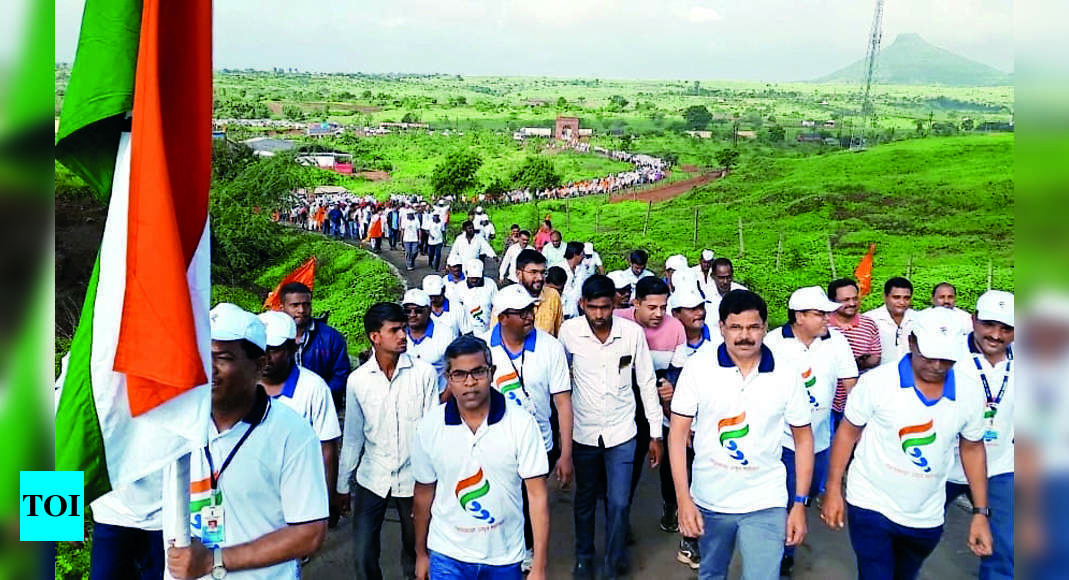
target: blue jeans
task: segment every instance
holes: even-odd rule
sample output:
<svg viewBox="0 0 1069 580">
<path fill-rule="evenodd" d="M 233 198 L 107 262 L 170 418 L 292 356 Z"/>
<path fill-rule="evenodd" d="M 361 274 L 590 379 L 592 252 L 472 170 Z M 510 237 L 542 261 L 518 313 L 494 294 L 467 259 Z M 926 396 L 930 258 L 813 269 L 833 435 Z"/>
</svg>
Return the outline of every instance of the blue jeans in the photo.
<svg viewBox="0 0 1069 580">
<path fill-rule="evenodd" d="M 90 580 L 109 580 L 114 578 L 151 579 L 157 580 L 163 576 L 165 563 L 162 531 L 150 531 L 102 523 L 94 521 L 91 553 Z"/>
<path fill-rule="evenodd" d="M 431 550 L 429 554 L 429 578 L 433 580 L 522 580 L 523 576 L 520 563 L 505 565 L 493 565 L 462 562 Z"/>
<path fill-rule="evenodd" d="M 439 244 L 428 244 L 427 248 L 428 250 L 428 265 L 433 271 L 437 272 L 440 268 L 441 255 L 443 246 L 440 242 Z"/>
<path fill-rule="evenodd" d="M 988 501 L 991 511 L 990 526 L 993 537 L 993 555 L 980 559 L 979 580 L 1014 579 L 1014 473 L 1007 473 L 988 478 Z M 948 482 L 946 486 L 946 504 L 948 505 L 963 494 L 969 494 L 968 485 Z"/>
<path fill-rule="evenodd" d="M 742 561 L 742 577 L 748 580 L 778 580 L 786 533 L 786 508 L 770 508 L 748 513 L 732 514 L 709 511 L 699 506 L 704 526 L 704 534 L 698 538 L 701 560 L 698 576 L 700 580 L 718 580 L 726 578 L 735 546 L 738 544 Z"/>
<path fill-rule="evenodd" d="M 830 448 L 815 454 L 814 461 L 812 482 L 808 491 L 808 496 L 813 499 L 817 498 L 823 491 L 829 463 Z M 783 447 L 781 459 L 786 468 L 786 485 L 788 497 L 787 509 L 789 510 L 793 503 L 792 499 L 796 492 L 795 452 Z M 796 546 L 785 546 L 784 557 L 793 557 Z"/>
<path fill-rule="evenodd" d="M 407 264 L 408 269 L 415 269 L 415 263 L 418 253 L 418 242 L 404 242 Z"/>
<path fill-rule="evenodd" d="M 573 459 L 575 479 L 577 487 L 574 506 L 576 560 L 591 565 L 594 558 L 595 512 L 598 494 L 598 484 L 601 474 L 605 473 L 606 522 L 605 539 L 606 543 L 603 574 L 610 578 L 629 567 L 626 543 L 626 535 L 629 519 L 630 503 L 629 498 L 636 442 L 632 439 L 615 447 L 591 446 L 574 443 L 573 448 Z"/>
<path fill-rule="evenodd" d="M 847 512 L 850 540 L 857 562 L 859 580 L 912 580 L 916 578 L 924 561 L 938 545 L 944 526 L 932 528 L 911 528 L 894 523 L 878 512 L 848 505 Z"/>
</svg>

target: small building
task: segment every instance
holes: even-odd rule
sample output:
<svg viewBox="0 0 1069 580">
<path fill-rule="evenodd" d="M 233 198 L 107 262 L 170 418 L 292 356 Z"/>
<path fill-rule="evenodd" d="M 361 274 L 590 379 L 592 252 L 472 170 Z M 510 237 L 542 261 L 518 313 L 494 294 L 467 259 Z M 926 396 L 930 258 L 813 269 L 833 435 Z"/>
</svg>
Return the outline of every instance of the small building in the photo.
<svg viewBox="0 0 1069 580">
<path fill-rule="evenodd" d="M 344 130 L 339 124 L 327 122 L 309 124 L 306 130 L 306 136 L 318 138 L 332 136 L 339 136 L 343 134 Z"/>
<path fill-rule="evenodd" d="M 801 126 L 804 127 L 815 127 L 816 125 L 816 121 L 810 120 L 802 120 L 801 122 Z"/>
<path fill-rule="evenodd" d="M 241 142 L 250 148 L 255 155 L 262 157 L 272 157 L 278 153 L 292 150 L 296 148 L 296 144 L 293 141 L 266 137 L 256 137 Z"/>
<path fill-rule="evenodd" d="M 713 135 L 711 131 L 688 130 L 686 132 L 689 136 L 700 139 L 707 139 L 712 138 Z"/>
<path fill-rule="evenodd" d="M 531 137 L 544 138 L 551 138 L 553 135 L 553 128 L 533 127 L 523 127 L 513 133 L 514 140 L 521 141 Z"/>
<path fill-rule="evenodd" d="M 834 120 L 826 120 L 823 124 L 824 129 L 825 128 L 832 128 L 836 127 L 836 121 Z"/>
<path fill-rule="evenodd" d="M 580 134 L 580 121 L 578 117 L 574 117 L 558 116 L 555 123 L 554 138 L 561 141 L 566 141 L 570 142 L 579 140 Z"/>
<path fill-rule="evenodd" d="M 824 143 L 824 137 L 818 133 L 801 133 L 796 137 L 796 141 L 800 143 Z"/>
</svg>

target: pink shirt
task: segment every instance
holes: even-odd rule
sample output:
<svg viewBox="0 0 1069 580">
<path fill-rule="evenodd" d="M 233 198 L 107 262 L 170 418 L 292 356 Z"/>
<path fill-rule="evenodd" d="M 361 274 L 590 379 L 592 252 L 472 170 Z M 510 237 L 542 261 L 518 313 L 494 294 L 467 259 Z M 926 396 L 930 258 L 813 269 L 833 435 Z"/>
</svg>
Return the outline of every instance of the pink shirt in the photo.
<svg viewBox="0 0 1069 580">
<path fill-rule="evenodd" d="M 677 347 L 686 342 L 686 332 L 681 322 L 667 313 L 661 325 L 655 328 L 647 328 L 641 325 L 645 333 L 647 342 L 653 361 L 655 370 L 662 371 L 667 369 Z M 614 315 L 636 322 L 634 315 L 634 308 L 614 310 Z"/>
</svg>

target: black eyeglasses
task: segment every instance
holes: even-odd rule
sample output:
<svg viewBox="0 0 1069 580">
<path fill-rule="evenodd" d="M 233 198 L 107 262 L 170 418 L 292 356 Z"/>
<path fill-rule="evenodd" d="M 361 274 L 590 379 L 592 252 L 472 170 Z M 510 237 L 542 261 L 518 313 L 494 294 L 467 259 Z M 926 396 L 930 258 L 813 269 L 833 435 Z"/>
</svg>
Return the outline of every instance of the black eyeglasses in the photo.
<svg viewBox="0 0 1069 580">
<path fill-rule="evenodd" d="M 404 307 L 403 310 L 405 314 L 419 314 L 423 312 L 427 307 L 422 307 L 415 306 L 411 307 Z"/>
<path fill-rule="evenodd" d="M 533 308 L 527 308 L 522 310 L 507 310 L 502 313 L 508 316 L 516 316 L 520 318 L 534 318 L 535 314 Z"/>
<path fill-rule="evenodd" d="M 464 370 L 458 369 L 450 371 L 445 374 L 449 380 L 456 383 L 465 383 L 469 377 L 477 381 L 485 380 L 489 375 L 491 367 L 483 366 L 468 370 Z"/>
</svg>

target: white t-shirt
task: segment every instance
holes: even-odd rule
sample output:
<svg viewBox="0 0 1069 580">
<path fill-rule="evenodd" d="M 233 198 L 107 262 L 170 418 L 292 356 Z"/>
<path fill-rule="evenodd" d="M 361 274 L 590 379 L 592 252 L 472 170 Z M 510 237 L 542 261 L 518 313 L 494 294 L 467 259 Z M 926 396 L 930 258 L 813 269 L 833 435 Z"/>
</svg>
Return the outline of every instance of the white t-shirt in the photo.
<svg viewBox="0 0 1069 580">
<path fill-rule="evenodd" d="M 415 358 L 431 364 L 434 368 L 439 380 L 439 390 L 444 390 L 446 383 L 444 374 L 445 366 L 444 352 L 451 342 L 459 336 L 457 328 L 452 325 L 440 327 L 436 324 L 432 316 L 423 337 L 417 340 L 413 339 L 409 332 L 407 339 L 407 353 Z"/>
<path fill-rule="evenodd" d="M 832 435 L 830 413 L 838 379 L 858 378 L 858 370 L 849 344 L 841 333 L 828 331 L 823 337 L 815 339 L 808 347 L 796 338 L 789 324 L 767 333 L 764 343 L 773 351 L 776 361 L 788 361 L 799 370 L 802 383 L 806 390 L 807 400 L 812 412 L 812 426 L 814 438 L 814 452 L 818 453 L 830 448 Z M 794 451 L 794 441 L 790 428 L 785 426 L 783 446 Z"/>
<path fill-rule="evenodd" d="M 337 413 L 329 387 L 319 375 L 299 365 L 294 365 L 279 394 L 273 398 L 296 412 L 309 421 L 320 441 L 328 441 L 342 437 Z"/>
<path fill-rule="evenodd" d="M 434 222 L 433 220 L 429 220 L 425 227 L 428 232 L 428 244 L 433 245 L 444 244 L 444 224 L 441 222 Z"/>
<path fill-rule="evenodd" d="M 506 251 L 501 260 L 501 268 L 499 274 L 499 278 L 502 282 L 506 279 L 519 283 L 516 272 L 516 261 L 520 252 L 528 248 L 520 246 L 518 243 L 510 246 Z"/>
<path fill-rule="evenodd" d="M 578 267 L 584 269 L 585 273 L 582 277 L 583 280 L 593 275 L 598 273 L 598 268 L 604 265 L 603 264 L 602 260 L 597 252 L 594 252 L 588 256 L 586 254 Z"/>
<path fill-rule="evenodd" d="M 631 297 L 634 297 L 635 286 L 639 280 L 646 277 L 655 276 L 655 274 L 646 268 L 640 275 L 636 276 L 631 268 L 629 267 L 618 271 L 622 274 L 622 278 L 627 281 L 627 283 L 631 285 Z"/>
<path fill-rule="evenodd" d="M 1009 356 L 993 367 L 975 345 L 972 332 L 964 338 L 963 351 L 955 367 L 957 374 L 970 376 L 980 388 L 980 395 L 985 402 L 984 413 L 984 435 L 988 477 L 1015 472 L 1014 448 L 1015 434 L 1014 421 L 1016 401 L 1016 387 L 1013 369 L 1016 363 L 1013 358 L 1012 345 L 1007 352 Z M 949 481 L 963 484 L 967 483 L 960 459 L 960 450 L 954 446 L 954 465 L 948 477 Z M 996 401 L 993 407 L 986 404 L 988 400 L 981 376 L 985 377 L 989 386 L 992 401 Z"/>
<path fill-rule="evenodd" d="M 436 314 L 432 307 L 431 314 L 431 318 L 434 322 L 436 327 L 446 328 L 451 326 L 458 336 L 466 331 L 467 325 L 467 316 L 462 311 L 458 309 L 454 302 L 447 297 L 444 302 L 442 313 Z M 447 288 L 446 295 L 451 294 Z"/>
<path fill-rule="evenodd" d="M 323 520 L 329 516 L 327 490 L 320 443 L 308 421 L 284 405 L 276 404 L 258 386 L 256 403 L 247 417 L 222 433 L 217 431 L 214 421 L 208 421 L 208 443 L 214 468 L 217 472 L 247 431 L 248 436 L 218 478 L 218 492 L 214 495 L 224 508 L 224 539 L 220 546 L 233 546 L 252 541 L 286 526 Z M 210 503 L 212 494 L 209 476 L 212 470 L 204 450 L 193 452 L 191 463 L 191 534 L 202 539 L 201 509 Z M 296 579 L 299 575 L 297 560 L 291 560 L 267 568 L 229 572 L 226 577 L 246 579 Z"/>
<path fill-rule="evenodd" d="M 162 530 L 162 472 L 157 472 L 130 484 L 108 492 L 91 503 L 93 521 L 118 526 L 154 531 Z"/>
<path fill-rule="evenodd" d="M 521 562 L 525 554 L 523 527 L 522 492 L 523 479 L 547 476 L 549 465 L 537 424 L 531 415 L 507 404 L 503 395 L 491 388 L 490 410 L 486 422 L 474 432 L 462 421 L 455 399 L 436 407 L 419 423 L 412 444 L 412 462 L 415 479 L 420 484 L 436 484 L 427 541 L 428 549 L 463 562 L 496 565 L 509 565 Z"/>
<path fill-rule="evenodd" d="M 714 283 L 711 287 L 711 291 L 705 293 L 706 323 L 714 337 L 721 338 L 721 334 L 719 324 L 719 307 L 723 297 L 718 292 Z M 740 290 L 746 290 L 746 287 L 736 282 L 732 281 L 729 291 Z"/>
<path fill-rule="evenodd" d="M 912 319 L 915 313 L 914 309 L 907 309 L 903 316 L 901 326 L 895 323 L 887 307 L 885 305 L 861 314 L 874 321 L 878 329 L 881 343 L 881 365 L 890 364 L 897 364 L 902 357 L 909 352 L 909 343 L 908 338 L 912 330 Z"/>
<path fill-rule="evenodd" d="M 463 281 L 456 285 L 460 298 L 461 304 L 468 317 L 468 327 L 472 333 L 477 335 L 485 332 L 492 326 L 491 313 L 493 299 L 498 290 L 495 281 L 484 277 L 482 286 L 470 287 Z"/>
<path fill-rule="evenodd" d="M 853 505 L 878 512 L 897 524 L 913 528 L 934 528 L 944 523 L 945 482 L 953 463 L 953 450 L 958 444 L 959 435 L 971 441 L 980 441 L 984 433 L 982 388 L 974 384 L 972 379 L 955 368 L 948 372 L 943 396 L 935 401 L 925 401 L 915 386 L 910 354 L 893 363 L 880 366 L 864 374 L 851 392 L 845 408 L 845 420 L 864 428 L 847 475 L 847 502 Z"/>
<path fill-rule="evenodd" d="M 418 217 L 408 218 L 402 218 L 401 226 L 402 232 L 402 242 L 419 242 L 419 233 L 420 225 Z"/>
<path fill-rule="evenodd" d="M 563 242 L 559 248 L 553 246 L 552 242 L 548 242 L 543 245 L 541 252 L 547 260 L 547 267 L 559 266 L 563 266 L 564 260 L 564 253 L 566 248 Z"/>
<path fill-rule="evenodd" d="M 671 413 L 693 418 L 694 444 L 695 455 L 691 493 L 696 504 L 708 510 L 724 513 L 748 513 L 775 507 L 785 507 L 787 503 L 786 470 L 781 460 L 783 425 L 804 426 L 810 424 L 811 414 L 799 373 L 793 365 L 775 358 L 771 350 L 763 346 L 759 366 L 745 378 L 728 354 L 724 343 L 715 348 L 700 348 L 688 359 L 678 380 L 671 404 Z"/>
<path fill-rule="evenodd" d="M 529 411 L 538 423 L 547 452 L 553 448 L 553 435 L 550 420 L 552 396 L 572 389 L 564 348 L 557 339 L 541 330 L 535 328 L 528 335 L 520 353 L 509 353 L 502 341 L 500 325 L 494 325 L 493 329 L 480 336 L 490 347 L 496 369 L 492 383 L 507 398 L 505 400 Z"/>
</svg>

